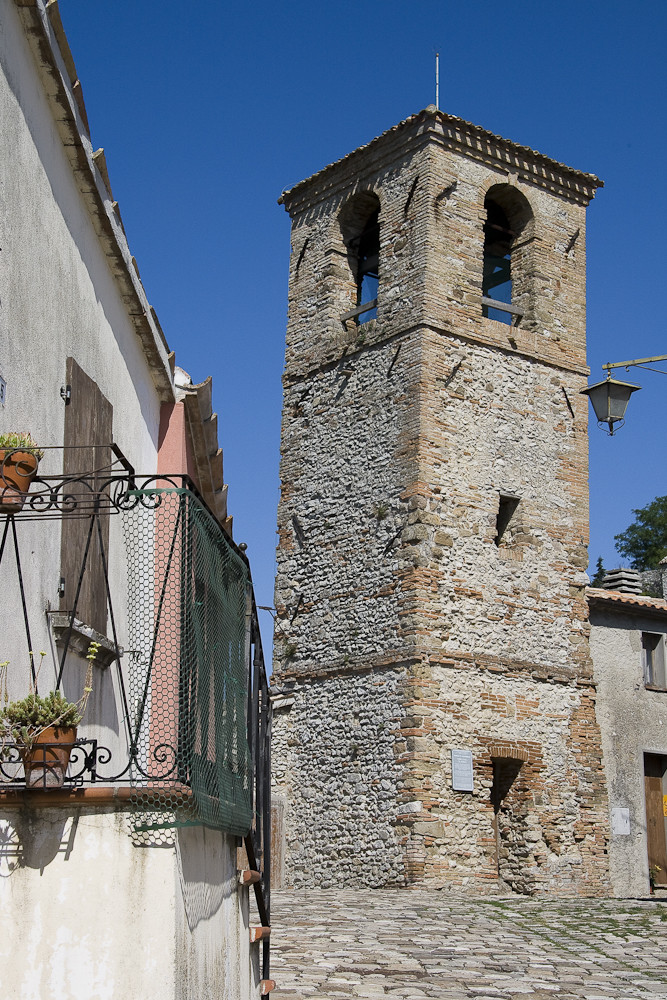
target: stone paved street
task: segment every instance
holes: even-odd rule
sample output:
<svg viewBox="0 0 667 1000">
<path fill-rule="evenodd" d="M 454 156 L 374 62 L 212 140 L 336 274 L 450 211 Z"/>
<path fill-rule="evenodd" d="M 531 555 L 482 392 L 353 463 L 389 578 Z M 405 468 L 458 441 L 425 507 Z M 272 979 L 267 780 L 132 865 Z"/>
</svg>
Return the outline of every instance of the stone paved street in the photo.
<svg viewBox="0 0 667 1000">
<path fill-rule="evenodd" d="M 329 1000 L 389 997 L 399 1000 L 505 1000 L 608 1000 L 632 1000 L 667 996 L 667 902 L 648 900 L 605 900 L 539 901 L 513 898 L 463 899 L 432 890 L 348 890 L 275 891 L 272 898 L 272 978 L 277 981 L 276 1000 Z"/>
</svg>

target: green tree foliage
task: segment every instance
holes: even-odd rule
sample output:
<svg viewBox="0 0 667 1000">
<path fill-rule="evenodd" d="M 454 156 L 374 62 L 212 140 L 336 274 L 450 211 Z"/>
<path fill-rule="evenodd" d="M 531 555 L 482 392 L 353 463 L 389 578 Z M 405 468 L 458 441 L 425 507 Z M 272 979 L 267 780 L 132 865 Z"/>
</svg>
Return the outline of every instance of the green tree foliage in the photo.
<svg viewBox="0 0 667 1000">
<path fill-rule="evenodd" d="M 633 510 L 636 519 L 625 531 L 615 536 L 615 547 L 622 557 L 629 559 L 633 568 L 641 571 L 656 568 L 661 560 L 667 555 L 667 495 L 656 498 L 643 508 Z"/>
<path fill-rule="evenodd" d="M 603 563 L 602 557 L 599 556 L 596 563 L 595 573 L 591 580 L 591 586 L 596 587 L 602 587 L 603 580 L 606 572 Z"/>
</svg>

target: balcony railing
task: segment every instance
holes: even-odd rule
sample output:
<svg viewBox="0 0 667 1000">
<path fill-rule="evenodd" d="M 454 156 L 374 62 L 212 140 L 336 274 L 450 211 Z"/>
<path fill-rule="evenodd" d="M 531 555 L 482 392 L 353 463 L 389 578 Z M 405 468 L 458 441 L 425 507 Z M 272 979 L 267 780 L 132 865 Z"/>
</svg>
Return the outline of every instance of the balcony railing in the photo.
<svg viewBox="0 0 667 1000">
<path fill-rule="evenodd" d="M 23 613 L 30 686 L 37 686 L 30 626 L 32 607 L 22 568 L 21 522 L 79 518 L 88 523 L 72 607 L 58 613 L 58 657 L 56 689 L 60 689 L 73 656 L 81 664 L 81 637 L 93 632 L 81 620 L 77 605 L 87 574 L 95 573 L 107 601 L 108 638 L 103 651 L 115 678 L 117 732 L 113 746 L 100 739 L 99 720 L 84 717 L 65 778 L 65 788 L 105 785 L 125 786 L 135 827 L 143 831 L 199 822 L 244 838 L 251 868 L 262 874 L 254 889 L 262 926 L 270 925 L 270 750 L 271 706 L 249 564 L 244 552 L 228 537 L 186 476 L 137 476 L 121 455 L 114 468 L 76 477 L 44 477 L 36 480 L 21 510 L 0 516 L 0 554 L 5 592 L 9 586 L 6 555 L 13 547 L 17 574 L 16 594 Z M 5 739 L 0 757 L 0 788 L 26 790 L 20 747 Z M 122 559 L 106 551 L 101 523 L 105 517 L 121 518 L 124 550 Z M 126 592 L 114 595 L 110 578 L 117 582 L 119 565 L 127 565 Z M 268 976 L 268 939 L 264 940 L 263 979 Z M 90 565 L 93 538 L 97 538 L 97 566 Z M 122 622 L 116 616 L 123 605 Z"/>
</svg>

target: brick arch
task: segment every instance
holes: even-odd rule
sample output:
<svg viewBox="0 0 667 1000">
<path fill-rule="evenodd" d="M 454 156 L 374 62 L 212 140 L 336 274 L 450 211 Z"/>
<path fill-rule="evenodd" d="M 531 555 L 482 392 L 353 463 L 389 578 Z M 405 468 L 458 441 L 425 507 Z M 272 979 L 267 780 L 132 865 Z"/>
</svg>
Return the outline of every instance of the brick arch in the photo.
<svg viewBox="0 0 667 1000">
<path fill-rule="evenodd" d="M 519 182 L 515 176 L 511 175 L 501 175 L 493 173 L 488 175 L 484 180 L 477 185 L 476 192 L 476 203 L 480 214 L 484 213 L 484 205 L 488 194 L 494 188 L 505 188 L 513 191 L 530 206 L 531 212 L 533 211 L 532 201 L 526 192 L 527 186 Z"/>
<path fill-rule="evenodd" d="M 338 213 L 337 220 L 342 236 L 345 245 L 360 232 L 370 216 L 381 209 L 381 201 L 379 195 L 371 188 L 364 190 L 358 190 L 345 201 Z"/>
<path fill-rule="evenodd" d="M 505 745 L 495 743 L 488 747 L 488 753 L 491 758 L 506 758 L 526 762 L 530 759 L 530 754 L 528 750 L 517 746 Z"/>
<path fill-rule="evenodd" d="M 495 183 L 484 184 L 479 193 L 483 200 L 479 205 L 480 233 L 480 254 L 484 262 L 483 294 L 486 298 L 509 302 L 516 312 L 506 311 L 503 322 L 516 323 L 525 326 L 533 323 L 537 293 L 536 276 L 537 265 L 534 250 L 536 230 L 535 214 L 531 203 L 526 195 L 517 185 L 495 179 Z M 511 302 L 506 298 L 508 281 L 511 281 Z M 487 304 L 483 309 L 483 314 L 487 316 Z M 494 294 L 494 287 L 499 289 L 499 294 Z M 492 270 L 486 270 L 490 262 Z"/>
<path fill-rule="evenodd" d="M 482 741 L 484 746 L 481 765 L 490 782 L 488 808 L 489 835 L 495 842 L 495 865 L 498 876 L 515 891 L 530 894 L 535 891 L 537 872 L 540 864 L 535 856 L 528 864 L 525 857 L 536 848 L 530 835 L 534 832 L 534 821 L 538 814 L 534 796 L 542 794 L 543 779 L 540 773 L 543 769 L 541 747 L 530 741 L 495 739 L 491 737 Z"/>
<path fill-rule="evenodd" d="M 543 769 L 542 751 L 540 744 L 530 741 L 497 739 L 489 737 L 480 739 L 483 749 L 481 764 L 485 766 L 491 766 L 493 759 L 501 758 L 517 760 L 530 765 L 537 770 Z"/>
</svg>

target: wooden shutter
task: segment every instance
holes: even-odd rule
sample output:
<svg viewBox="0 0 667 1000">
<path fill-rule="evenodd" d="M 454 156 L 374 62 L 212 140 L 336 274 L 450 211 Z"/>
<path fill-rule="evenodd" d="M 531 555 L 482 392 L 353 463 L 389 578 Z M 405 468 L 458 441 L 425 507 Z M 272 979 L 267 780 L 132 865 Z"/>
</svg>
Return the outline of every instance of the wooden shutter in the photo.
<svg viewBox="0 0 667 1000">
<path fill-rule="evenodd" d="M 107 469 L 111 461 L 110 445 L 113 439 L 113 408 L 94 381 L 84 372 L 73 358 L 67 358 L 66 381 L 71 388 L 71 397 L 65 411 L 64 447 L 64 475 L 84 475 L 102 480 L 107 476 L 99 470 Z M 76 610 L 76 618 L 106 635 L 107 619 L 107 596 L 97 526 L 94 525 L 86 566 Z M 91 520 L 89 516 L 75 517 L 64 515 L 62 526 L 61 555 L 61 574 L 66 584 L 60 605 L 61 611 L 72 611 Z M 100 520 L 104 549 L 108 556 L 109 523 L 107 514 L 100 514 Z M 83 490 L 76 486 L 72 491 L 80 494 Z"/>
</svg>

